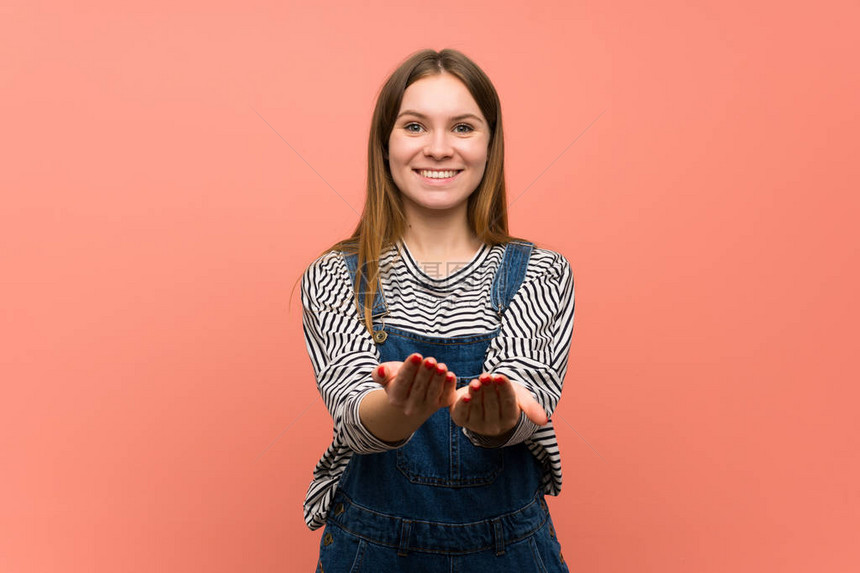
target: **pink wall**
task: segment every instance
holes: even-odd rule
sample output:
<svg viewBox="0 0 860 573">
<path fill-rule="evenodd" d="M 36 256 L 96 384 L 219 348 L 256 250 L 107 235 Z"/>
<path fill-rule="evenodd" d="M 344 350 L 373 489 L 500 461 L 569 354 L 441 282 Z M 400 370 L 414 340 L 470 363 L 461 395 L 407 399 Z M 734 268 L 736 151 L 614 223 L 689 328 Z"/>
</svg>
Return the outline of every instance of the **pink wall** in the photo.
<svg viewBox="0 0 860 573">
<path fill-rule="evenodd" d="M 860 433 L 857 420 L 858 233 L 858 79 L 857 3 L 714 2 L 438 2 L 419 8 L 400 3 L 144 2 L 53 3 L 13 0 L 0 7 L 0 191 L 0 336 L 0 572 L 276 572 L 313 570 L 319 537 L 302 524 L 301 504 L 313 465 L 329 441 L 331 423 L 316 391 L 301 332 L 301 305 L 293 283 L 318 252 L 353 229 L 363 197 L 366 139 L 375 92 L 395 65 L 413 49 L 454 47 L 473 57 L 494 80 L 504 103 L 512 231 L 568 256 L 577 280 L 577 314 L 570 370 L 556 421 L 565 468 L 564 492 L 551 505 L 567 560 L 575 572 L 846 572 L 860 569 Z"/>
</svg>

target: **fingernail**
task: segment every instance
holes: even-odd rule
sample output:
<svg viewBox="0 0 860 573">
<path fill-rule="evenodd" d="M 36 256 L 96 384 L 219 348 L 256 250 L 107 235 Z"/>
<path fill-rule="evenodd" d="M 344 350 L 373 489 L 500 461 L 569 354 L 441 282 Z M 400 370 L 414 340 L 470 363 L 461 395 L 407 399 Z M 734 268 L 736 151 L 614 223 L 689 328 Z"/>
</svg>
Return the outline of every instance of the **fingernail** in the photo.
<svg viewBox="0 0 860 573">
<path fill-rule="evenodd" d="M 431 370 L 435 368 L 436 366 L 434 363 L 430 362 L 426 362 L 425 365 L 427 369 Z"/>
<path fill-rule="evenodd" d="M 411 361 L 412 363 L 416 365 L 420 364 L 423 360 L 421 356 L 416 354 L 412 356 Z"/>
<path fill-rule="evenodd" d="M 471 397 L 467 395 L 462 398 L 463 402 L 468 403 L 471 401 Z"/>
<path fill-rule="evenodd" d="M 443 374 L 446 370 L 445 368 L 437 364 L 436 369 L 437 374 Z"/>
<path fill-rule="evenodd" d="M 377 370 L 377 375 L 384 378 L 385 376 L 385 367 L 382 365 L 380 365 Z"/>
<path fill-rule="evenodd" d="M 491 379 L 490 375 L 486 373 L 479 375 L 479 381 L 483 383 L 488 383 Z"/>
<path fill-rule="evenodd" d="M 446 376 L 446 382 L 454 382 L 456 378 L 456 377 L 453 373 L 449 372 L 448 373 Z"/>
</svg>

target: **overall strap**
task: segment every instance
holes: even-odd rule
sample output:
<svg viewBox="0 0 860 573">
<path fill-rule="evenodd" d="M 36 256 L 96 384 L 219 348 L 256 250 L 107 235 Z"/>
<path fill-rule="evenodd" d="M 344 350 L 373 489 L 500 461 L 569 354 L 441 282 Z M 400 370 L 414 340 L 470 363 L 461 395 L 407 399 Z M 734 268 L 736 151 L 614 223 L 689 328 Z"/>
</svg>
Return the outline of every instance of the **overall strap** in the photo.
<svg viewBox="0 0 860 573">
<path fill-rule="evenodd" d="M 496 273 L 493 283 L 491 297 L 492 307 L 501 317 L 522 283 L 525 277 L 529 259 L 535 243 L 527 242 L 512 241 L 506 244 L 503 260 Z"/>
<path fill-rule="evenodd" d="M 384 299 L 381 282 L 377 280 L 377 289 L 372 312 L 372 317 L 376 318 L 387 313 L 387 308 Z M 357 269 L 358 253 L 348 254 L 344 254 L 344 259 L 346 263 L 350 278 L 350 285 L 354 285 Z M 366 274 L 362 273 L 361 279 L 359 301 L 362 306 L 364 305 L 364 296 L 367 291 Z"/>
</svg>

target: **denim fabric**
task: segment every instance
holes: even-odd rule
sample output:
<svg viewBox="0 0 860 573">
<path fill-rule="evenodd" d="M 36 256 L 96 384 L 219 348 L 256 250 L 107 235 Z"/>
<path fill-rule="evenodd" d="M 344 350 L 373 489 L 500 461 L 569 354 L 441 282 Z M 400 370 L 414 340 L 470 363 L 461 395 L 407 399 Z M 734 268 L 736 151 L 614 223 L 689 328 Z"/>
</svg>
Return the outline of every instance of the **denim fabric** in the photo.
<svg viewBox="0 0 860 573">
<path fill-rule="evenodd" d="M 541 487 L 542 468 L 524 443 L 502 448 L 475 447 L 461 429 L 453 423 L 445 407 L 429 418 L 401 448 L 369 455 L 353 454 L 334 495 L 320 544 L 319 572 L 458 572 L 567 572 Z M 485 334 L 444 338 L 421 335 L 384 325 L 386 310 L 383 292 L 379 289 L 373 306 L 374 332 L 384 331 L 386 335 L 374 337 L 383 362 L 403 360 L 414 352 L 433 357 L 457 375 L 458 388 L 480 375 L 490 341 L 500 333 L 500 327 Z M 512 241 L 505 247 L 505 255 L 494 279 L 490 299 L 500 318 L 523 281 L 533 243 Z M 357 255 L 346 256 L 347 267 L 354 282 Z"/>
</svg>

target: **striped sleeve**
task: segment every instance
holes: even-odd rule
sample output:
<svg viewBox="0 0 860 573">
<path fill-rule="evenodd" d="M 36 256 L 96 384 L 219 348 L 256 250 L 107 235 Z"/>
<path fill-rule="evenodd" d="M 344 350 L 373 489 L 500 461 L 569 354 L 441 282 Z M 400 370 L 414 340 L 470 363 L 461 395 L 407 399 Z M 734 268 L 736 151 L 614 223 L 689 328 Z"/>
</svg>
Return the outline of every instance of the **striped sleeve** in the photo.
<svg viewBox="0 0 860 573">
<path fill-rule="evenodd" d="M 380 364 L 380 355 L 370 335 L 365 328 L 356 309 L 348 272 L 341 253 L 330 252 L 313 262 L 302 275 L 301 296 L 303 311 L 303 328 L 307 350 L 312 364 L 318 389 L 333 420 L 334 431 L 333 448 L 342 445 L 359 454 L 377 453 L 402 446 L 408 439 L 395 443 L 384 442 L 373 435 L 361 422 L 359 415 L 360 402 L 369 392 L 383 387 L 371 379 L 372 369 Z"/>
<path fill-rule="evenodd" d="M 569 261 L 559 253 L 554 253 L 548 263 L 531 278 L 523 282 L 503 316 L 500 334 L 491 341 L 484 364 L 484 371 L 507 376 L 511 381 L 525 386 L 551 418 L 561 395 L 563 382 L 567 371 L 574 319 L 574 279 Z M 466 432 L 474 445 L 486 447 L 510 446 L 527 440 L 537 441 L 556 451 L 544 453 L 551 457 L 556 456 L 553 465 L 560 465 L 554 431 L 551 420 L 546 426 L 538 426 L 522 415 L 518 424 L 505 442 Z"/>
</svg>

